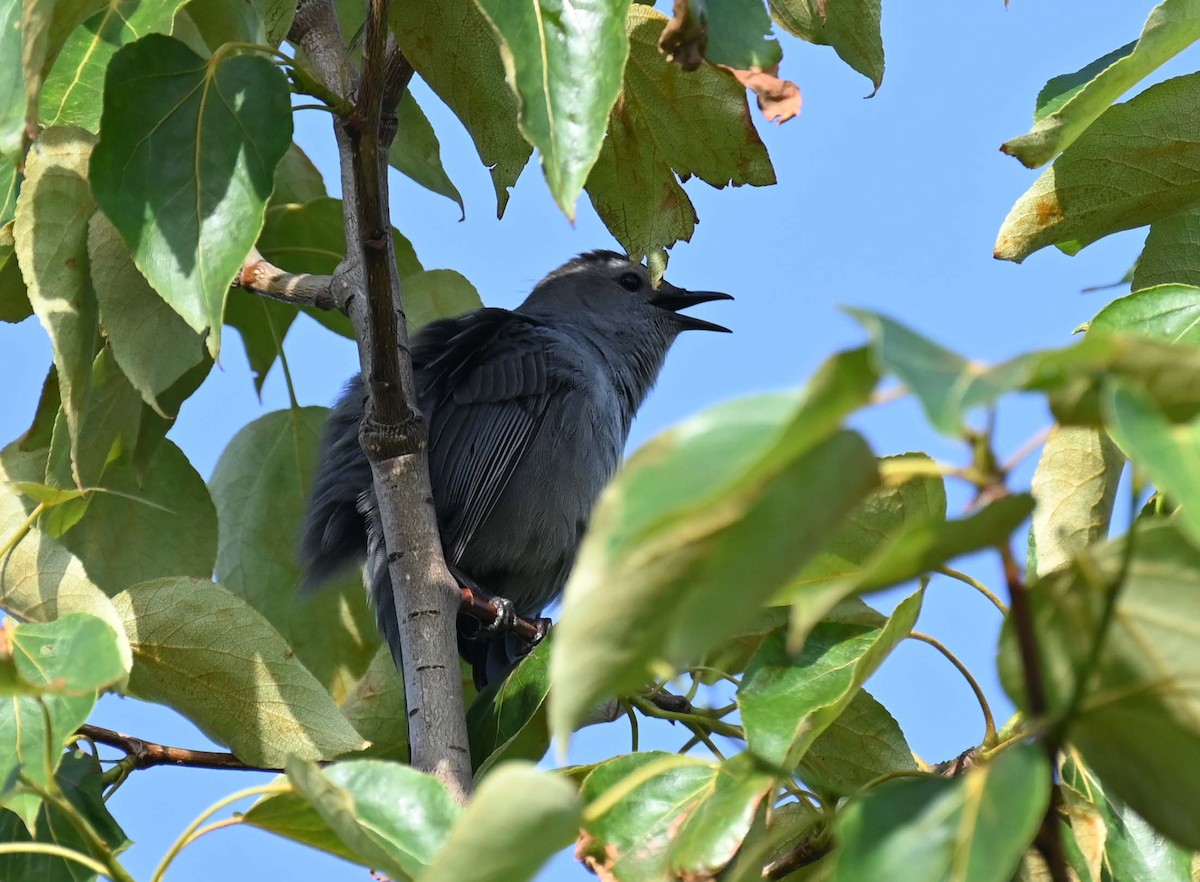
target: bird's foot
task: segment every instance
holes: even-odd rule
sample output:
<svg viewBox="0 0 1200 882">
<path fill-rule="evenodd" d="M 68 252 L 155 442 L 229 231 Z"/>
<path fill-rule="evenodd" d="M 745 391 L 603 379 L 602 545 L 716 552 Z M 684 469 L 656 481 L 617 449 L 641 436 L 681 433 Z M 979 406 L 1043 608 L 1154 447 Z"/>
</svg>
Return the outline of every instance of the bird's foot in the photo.
<svg viewBox="0 0 1200 882">
<path fill-rule="evenodd" d="M 529 648 L 531 649 L 539 644 L 548 634 L 553 623 L 551 619 L 542 617 L 533 620 L 536 628 L 536 632 L 532 639 L 529 640 Z"/>
<path fill-rule="evenodd" d="M 496 616 L 492 621 L 482 626 L 481 631 L 490 634 L 502 634 L 512 630 L 517 618 L 513 601 L 497 596 L 488 597 L 496 609 Z"/>
</svg>

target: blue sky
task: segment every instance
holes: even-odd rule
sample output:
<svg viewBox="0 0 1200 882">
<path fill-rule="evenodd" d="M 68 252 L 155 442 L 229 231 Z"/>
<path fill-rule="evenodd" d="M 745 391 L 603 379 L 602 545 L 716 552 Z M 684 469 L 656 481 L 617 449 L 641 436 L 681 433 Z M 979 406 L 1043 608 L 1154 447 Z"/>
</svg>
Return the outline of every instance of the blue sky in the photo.
<svg viewBox="0 0 1200 882">
<path fill-rule="evenodd" d="M 861 343 L 864 334 L 837 306 L 844 303 L 887 312 L 960 352 L 986 361 L 1065 341 L 1115 293 L 1081 294 L 1082 287 L 1119 280 L 1136 256 L 1145 235 L 1141 230 L 1110 237 L 1070 259 L 1053 249 L 1033 256 L 1021 267 L 991 258 L 996 231 L 1013 202 L 1036 176 L 997 150 L 1001 142 L 1028 129 L 1035 95 L 1049 77 L 1075 69 L 1136 37 L 1153 3 L 1042 2 L 884 3 L 885 81 L 869 101 L 870 83 L 840 62 L 831 50 L 784 37 L 783 75 L 798 82 L 805 100 L 801 117 L 779 128 L 756 118 L 780 179 L 777 187 L 715 190 L 695 180 L 685 185 L 701 217 L 692 242 L 674 248 L 667 277 L 686 287 L 729 291 L 738 299 L 704 311 L 735 330 L 733 335 L 684 334 L 634 426 L 630 448 L 711 403 L 756 392 L 798 386 L 833 350 Z M 393 175 L 392 217 L 428 268 L 452 267 L 469 277 L 488 305 L 514 307 L 544 273 L 581 250 L 616 246 L 583 198 L 574 227 L 556 209 L 535 162 L 524 171 L 503 221 L 496 221 L 490 180 L 459 123 L 420 85 L 415 91 L 440 135 L 445 166 L 467 200 L 465 222 L 453 204 Z M 915 752 L 932 761 L 949 758 L 979 741 L 983 723 L 962 678 L 928 646 L 903 645 L 868 686 L 899 720 Z M 112 809 L 136 843 L 125 859 L 136 878 L 147 879 L 162 854 L 191 818 L 217 798 L 266 778 L 247 774 L 159 769 L 136 773 L 111 801 Z M 224 445 L 248 421 L 288 403 L 277 367 L 257 400 L 240 344 L 230 333 L 218 368 L 185 407 L 172 436 L 207 479 Z M 252 878 L 366 880 L 365 870 L 252 830 L 236 828 L 216 832 L 187 849 L 166 877 L 176 881 Z M 999 618 L 986 602 L 959 584 L 938 578 L 929 589 L 919 628 L 945 641 L 979 677 L 1000 720 L 1011 710 L 993 674 Z M 8 441 L 27 427 L 51 353 L 42 328 L 33 320 L 0 327 L 0 374 L 9 378 L 0 420 L 0 440 Z M 357 364 L 353 345 L 301 317 L 287 337 L 286 349 L 301 404 L 329 404 Z M 855 421 L 880 455 L 915 450 L 961 459 L 958 446 L 930 432 L 912 400 L 869 411 Z M 165 743 L 202 747 L 205 739 L 180 716 L 131 699 L 106 698 L 95 722 Z M 1050 422 L 1044 405 L 1033 399 L 1005 402 L 998 423 L 1000 450 L 1010 452 Z M 327 117 L 311 110 L 298 116 L 297 137 L 337 191 Z M 628 750 L 628 727 L 620 723 L 588 730 L 573 742 L 572 761 L 590 761 Z M 591 878 L 564 854 L 542 874 L 546 880 Z M 961 565 L 999 590 L 997 567 L 986 557 Z M 643 745 L 676 746 L 685 739 L 669 729 L 648 739 L 643 725 Z M 1191 52 L 1171 64 L 1158 79 L 1196 69 Z M 952 512 L 962 511 L 962 492 L 952 495 Z M 1015 477 L 1027 484 L 1032 462 Z M 887 609 L 900 595 L 878 601 Z"/>
</svg>

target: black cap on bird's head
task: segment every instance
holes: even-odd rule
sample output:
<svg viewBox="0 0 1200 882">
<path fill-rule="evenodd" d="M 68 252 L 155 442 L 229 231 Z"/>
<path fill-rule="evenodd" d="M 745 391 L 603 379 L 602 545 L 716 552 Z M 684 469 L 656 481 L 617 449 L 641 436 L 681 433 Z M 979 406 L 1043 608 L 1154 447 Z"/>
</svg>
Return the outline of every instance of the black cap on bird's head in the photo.
<svg viewBox="0 0 1200 882">
<path fill-rule="evenodd" d="M 691 306 L 719 300 L 733 300 L 732 296 L 726 293 L 706 291 L 690 291 L 661 280 L 656 288 L 651 285 L 648 267 L 613 251 L 597 250 L 581 254 L 550 273 L 536 287 L 530 300 L 552 299 L 559 300 L 569 291 L 585 300 L 589 308 L 596 314 L 628 309 L 629 298 L 612 297 L 614 291 L 621 290 L 637 296 L 641 302 L 654 308 L 653 315 L 668 315 L 671 331 L 696 330 L 730 332 L 730 328 L 678 312 Z M 584 287 L 570 284 L 576 280 L 588 280 Z"/>
</svg>

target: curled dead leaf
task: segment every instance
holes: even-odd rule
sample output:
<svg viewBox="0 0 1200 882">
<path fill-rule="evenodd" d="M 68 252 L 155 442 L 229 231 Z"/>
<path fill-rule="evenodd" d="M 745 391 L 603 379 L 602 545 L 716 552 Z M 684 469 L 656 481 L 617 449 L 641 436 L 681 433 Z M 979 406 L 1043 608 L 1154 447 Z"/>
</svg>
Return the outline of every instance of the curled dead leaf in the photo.
<svg viewBox="0 0 1200 882">
<path fill-rule="evenodd" d="M 687 71 L 694 71 L 703 63 L 708 40 L 707 23 L 702 4 L 696 0 L 675 0 L 672 17 L 663 30 L 660 36 L 658 46 L 669 62 L 675 63 Z"/>
<path fill-rule="evenodd" d="M 759 108 L 768 120 L 781 124 L 797 116 L 800 112 L 802 100 L 800 91 L 796 83 L 778 77 L 778 65 L 766 70 L 739 70 L 723 65 L 719 65 L 731 73 L 747 88 L 756 94 Z"/>
</svg>

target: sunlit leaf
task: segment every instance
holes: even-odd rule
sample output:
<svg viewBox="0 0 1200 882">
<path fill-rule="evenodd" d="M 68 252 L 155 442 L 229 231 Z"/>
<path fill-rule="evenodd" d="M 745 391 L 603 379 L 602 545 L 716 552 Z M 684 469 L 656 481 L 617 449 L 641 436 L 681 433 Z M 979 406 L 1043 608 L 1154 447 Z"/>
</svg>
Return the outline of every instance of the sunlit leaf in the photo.
<svg viewBox="0 0 1200 882">
<path fill-rule="evenodd" d="M 515 759 L 540 760 L 548 749 L 550 741 L 545 704 L 550 685 L 549 664 L 551 646 L 553 633 L 537 645 L 504 679 L 492 683 L 477 696 L 466 712 L 473 768 L 478 776 L 502 760 Z"/>
<path fill-rule="evenodd" d="M 882 775 L 893 772 L 917 770 L 917 763 L 898 724 L 886 708 L 865 689 L 860 688 L 826 729 L 812 741 L 800 762 L 800 772 L 807 784 L 847 796 Z"/>
<path fill-rule="evenodd" d="M 406 90 L 397 109 L 397 133 L 389 150 L 389 164 L 415 182 L 429 190 L 453 201 L 464 211 L 462 196 L 445 171 L 440 154 L 440 145 L 434 129 L 410 91 Z"/>
<path fill-rule="evenodd" d="M 77 695 L 9 696 L 0 697 L 0 782 L 11 782 L 19 775 L 23 775 L 43 790 L 54 776 L 63 755 L 66 742 L 87 719 L 96 703 L 96 692 Z M 32 830 L 41 804 L 40 797 L 28 790 L 13 791 L 7 787 L 0 793 L 0 806 L 16 814 L 28 829 Z"/>
<path fill-rule="evenodd" d="M 1200 345 L 1200 288 L 1184 285 L 1169 284 L 1140 290 L 1113 301 L 1100 311 L 1090 324 L 1088 328 L 1106 332 L 1126 332 L 1142 334 L 1174 343 Z"/>
<path fill-rule="evenodd" d="M 128 672 L 120 647 L 120 638 L 110 625 L 97 617 L 81 613 L 70 613 L 48 623 L 17 623 L 10 617 L 0 624 L 0 692 L 11 694 L 87 695 L 124 682 Z"/>
</svg>

